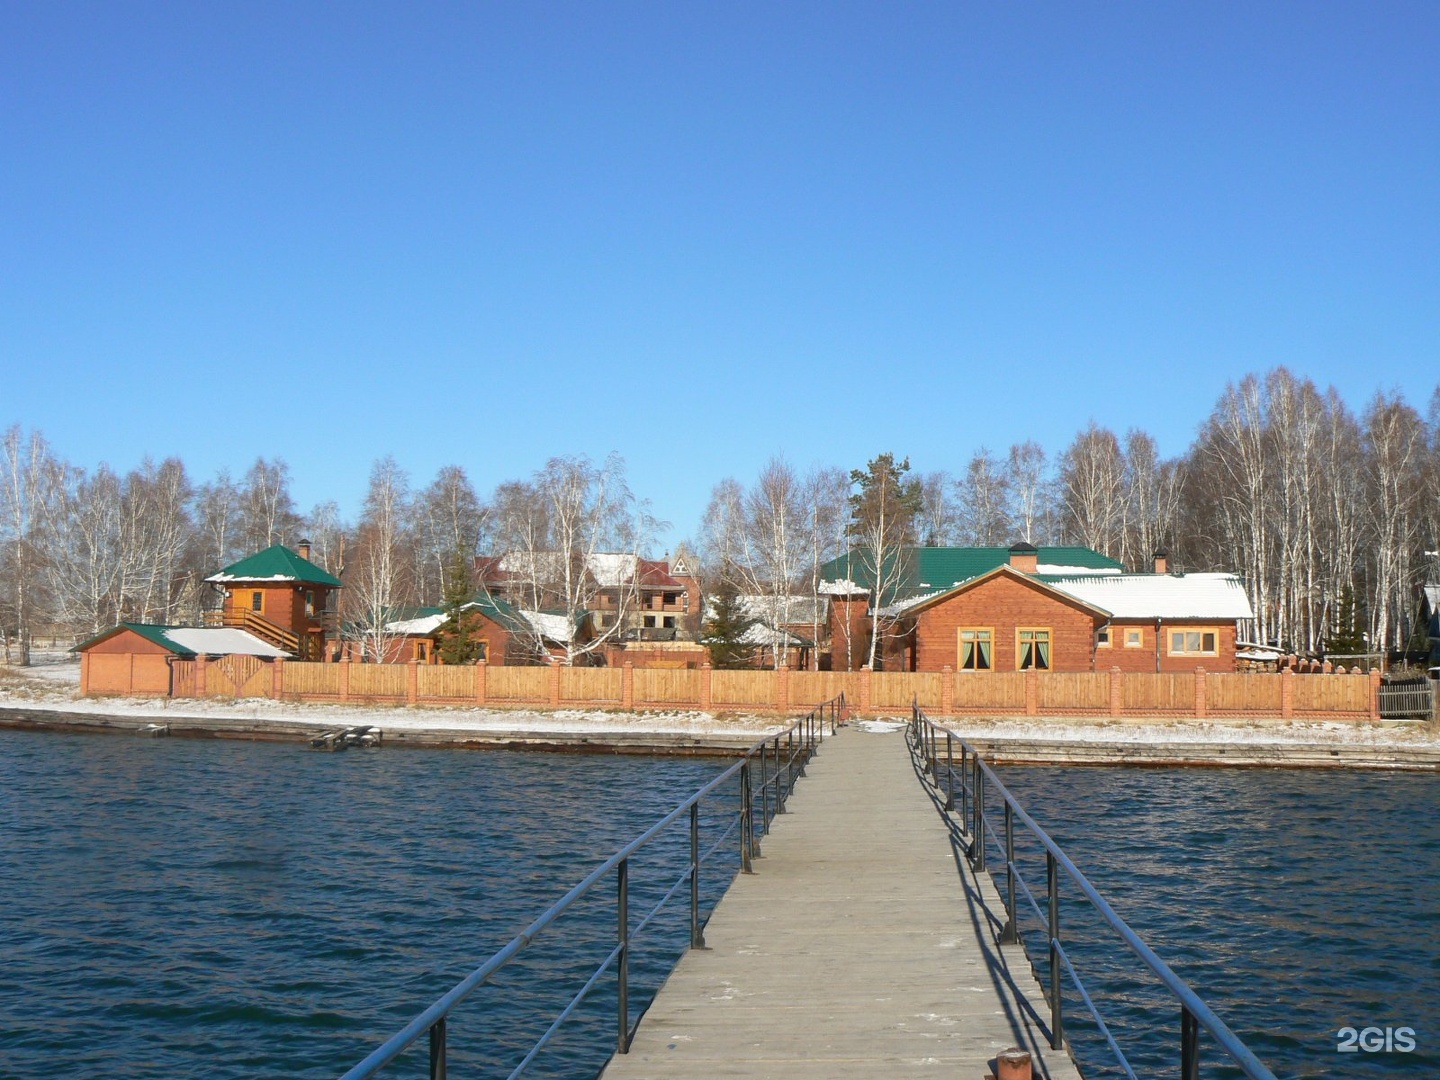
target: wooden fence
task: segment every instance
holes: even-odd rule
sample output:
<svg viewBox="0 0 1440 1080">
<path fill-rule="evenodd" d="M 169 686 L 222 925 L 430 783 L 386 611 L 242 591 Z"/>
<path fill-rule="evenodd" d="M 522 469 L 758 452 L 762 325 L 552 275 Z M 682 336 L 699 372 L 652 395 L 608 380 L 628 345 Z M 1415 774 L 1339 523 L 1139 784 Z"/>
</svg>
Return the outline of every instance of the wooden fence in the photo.
<svg viewBox="0 0 1440 1080">
<path fill-rule="evenodd" d="M 1335 675 L 1294 673 L 1187 674 L 1008 672 L 905 672 L 713 671 L 709 669 L 612 668 L 448 666 L 277 661 L 245 677 L 242 693 L 286 700 L 597 709 L 679 709 L 790 712 L 845 694 L 852 710 L 864 714 L 903 714 L 916 701 L 934 716 L 1248 717 L 1378 719 L 1379 673 Z M 169 693 L 176 697 L 232 696 L 237 693 L 236 675 L 217 661 L 174 661 Z"/>
</svg>

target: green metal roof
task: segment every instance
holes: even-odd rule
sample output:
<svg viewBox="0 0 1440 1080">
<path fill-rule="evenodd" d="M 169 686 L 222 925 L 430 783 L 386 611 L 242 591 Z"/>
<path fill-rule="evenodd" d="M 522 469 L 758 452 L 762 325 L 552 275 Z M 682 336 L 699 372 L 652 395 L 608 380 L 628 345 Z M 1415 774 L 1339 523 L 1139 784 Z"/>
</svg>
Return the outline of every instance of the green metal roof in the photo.
<svg viewBox="0 0 1440 1080">
<path fill-rule="evenodd" d="M 160 624 L 145 624 L 129 622 L 121 622 L 115 626 L 76 645 L 69 651 L 79 652 L 91 645 L 107 638 L 122 630 L 129 630 L 169 651 L 186 658 L 194 658 L 196 653 L 172 640 L 167 635 L 167 631 L 174 627 Z"/>
<path fill-rule="evenodd" d="M 947 589 L 988 572 L 1010 561 L 1010 549 L 1006 547 L 911 547 L 903 550 L 899 583 L 888 590 L 879 602 L 886 604 L 917 594 Z M 1048 546 L 1037 548 L 1038 564 L 1097 570 L 1123 571 L 1123 564 L 1086 547 L 1074 546 Z M 860 556 L 853 551 L 824 564 L 821 569 L 821 579 L 831 581 L 847 579 L 873 591 L 873 577 Z"/>
<path fill-rule="evenodd" d="M 342 581 L 283 545 L 277 544 L 228 566 L 205 580 L 218 583 L 231 582 L 293 581 L 299 583 L 341 587 Z"/>
</svg>

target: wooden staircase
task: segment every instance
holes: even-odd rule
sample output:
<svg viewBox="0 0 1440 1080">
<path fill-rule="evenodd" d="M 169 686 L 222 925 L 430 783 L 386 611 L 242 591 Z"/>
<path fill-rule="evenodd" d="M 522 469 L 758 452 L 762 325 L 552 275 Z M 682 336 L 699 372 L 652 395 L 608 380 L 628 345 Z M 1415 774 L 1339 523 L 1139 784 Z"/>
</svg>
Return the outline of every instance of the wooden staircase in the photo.
<svg viewBox="0 0 1440 1080">
<path fill-rule="evenodd" d="M 299 637 L 292 632 L 266 619 L 261 615 L 251 610 L 228 610 L 224 612 L 222 621 L 224 626 L 243 629 L 271 645 L 298 657 L 301 651 Z"/>
</svg>

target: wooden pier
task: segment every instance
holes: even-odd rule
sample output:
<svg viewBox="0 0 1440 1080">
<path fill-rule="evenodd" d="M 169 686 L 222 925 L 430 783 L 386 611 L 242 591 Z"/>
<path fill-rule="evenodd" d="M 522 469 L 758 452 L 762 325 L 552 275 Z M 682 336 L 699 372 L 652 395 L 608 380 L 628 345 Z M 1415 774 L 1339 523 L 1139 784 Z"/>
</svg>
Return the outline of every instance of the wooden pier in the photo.
<svg viewBox="0 0 1440 1080">
<path fill-rule="evenodd" d="M 917 775 L 902 732 L 873 733 L 851 728 L 826 741 L 764 843 L 753 875 L 740 875 L 720 902 L 705 930 L 707 949 L 687 952 L 640 1022 L 629 1053 L 615 1056 L 602 1075 L 605 1080 L 702 1077 L 867 1078 L 898 1076 L 977 1080 L 996 1072 L 996 1054 L 1017 1046 L 1032 1052 L 1035 1077 L 1080 1080 L 1066 1052 L 1050 1050 L 1046 1006 L 1022 948 L 997 944 L 1004 909 L 987 875 L 974 875 Z"/>
</svg>

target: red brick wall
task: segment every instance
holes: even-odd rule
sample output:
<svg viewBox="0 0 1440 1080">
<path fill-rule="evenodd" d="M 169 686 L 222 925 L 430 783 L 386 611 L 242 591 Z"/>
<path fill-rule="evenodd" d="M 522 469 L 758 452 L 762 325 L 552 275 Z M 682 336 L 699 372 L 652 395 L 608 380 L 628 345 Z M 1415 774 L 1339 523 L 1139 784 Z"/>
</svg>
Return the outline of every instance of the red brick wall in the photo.
<svg viewBox="0 0 1440 1080">
<path fill-rule="evenodd" d="M 327 594 L 332 587 L 281 582 L 245 584 L 231 583 L 226 586 L 230 594 L 225 600 L 225 611 L 252 611 L 252 593 L 258 591 L 263 593 L 263 609 L 260 613 L 265 619 L 298 635 L 322 632 L 321 616 L 325 608 Z M 315 597 L 315 616 L 307 617 L 305 613 L 305 593 L 312 590 Z"/>
<path fill-rule="evenodd" d="M 1162 622 L 1160 648 L 1160 672 L 1165 673 L 1189 673 L 1201 666 L 1208 672 L 1230 673 L 1235 671 L 1236 636 L 1235 624 L 1200 620 L 1175 620 Z M 1155 672 L 1156 647 L 1155 626 L 1153 620 L 1124 622 L 1117 620 L 1111 624 L 1111 645 L 1096 650 L 1096 670 L 1106 671 L 1118 666 L 1124 672 Z M 1218 655 L 1214 656 L 1183 655 L 1171 656 L 1168 648 L 1169 632 L 1172 628 L 1213 630 L 1217 632 Z M 1124 644 L 1127 628 L 1141 631 L 1141 645 L 1137 648 L 1127 648 Z"/>
<path fill-rule="evenodd" d="M 161 646 L 127 629 L 87 648 L 87 692 L 93 694 L 168 694 L 170 685 L 169 659 L 172 654 Z"/>
<path fill-rule="evenodd" d="M 961 627 L 992 629 L 994 645 L 992 662 L 994 671 L 1015 671 L 1017 663 L 1017 628 L 1051 630 L 1051 670 L 1077 672 L 1092 671 L 1093 632 L 1101 620 L 1083 608 L 1065 601 L 1035 584 L 1002 573 L 918 613 L 916 637 L 916 671 L 940 671 L 946 665 L 959 669 L 958 632 Z"/>
</svg>

